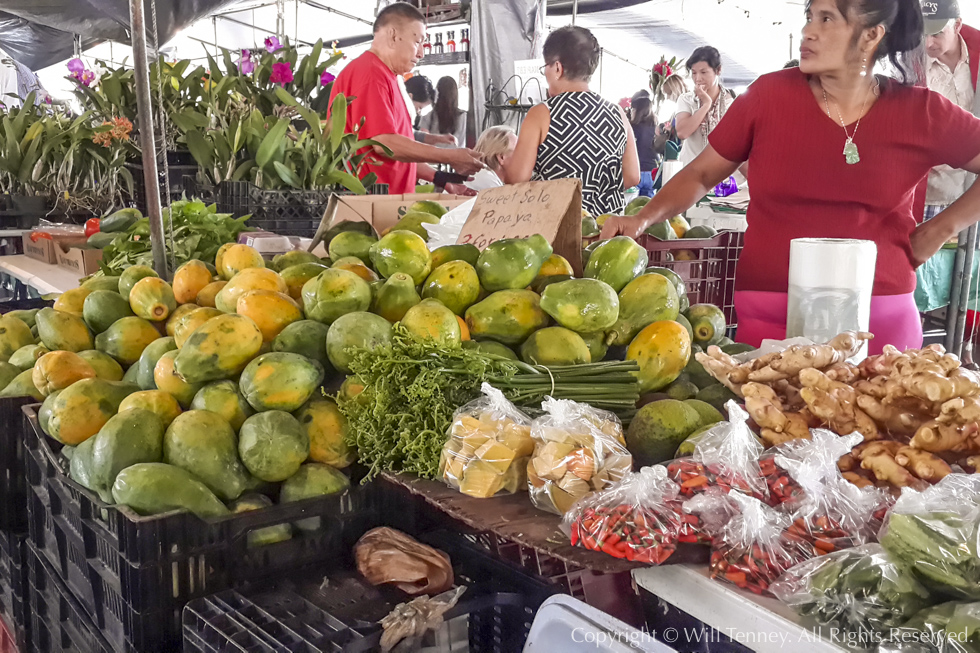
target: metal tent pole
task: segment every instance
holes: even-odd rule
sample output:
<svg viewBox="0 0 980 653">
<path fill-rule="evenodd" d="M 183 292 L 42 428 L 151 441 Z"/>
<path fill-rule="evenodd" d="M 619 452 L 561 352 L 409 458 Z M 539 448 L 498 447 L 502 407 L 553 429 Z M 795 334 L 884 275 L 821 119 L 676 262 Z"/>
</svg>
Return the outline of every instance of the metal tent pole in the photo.
<svg viewBox="0 0 980 653">
<path fill-rule="evenodd" d="M 964 343 L 966 318 L 969 305 L 973 266 L 978 236 L 977 224 L 973 224 L 965 231 L 966 237 L 965 251 L 962 239 L 963 233 L 960 234 L 961 238 L 958 249 L 963 250 L 963 266 L 958 275 L 954 275 L 954 284 L 959 286 L 955 316 L 955 320 L 951 352 L 961 357 Z"/>
<path fill-rule="evenodd" d="M 144 14 L 143 0 L 130 0 L 131 37 L 134 65 L 138 115 L 142 118 L 140 122 L 139 139 L 142 152 L 142 162 L 154 268 L 158 275 L 164 279 L 169 279 L 166 256 L 157 164 L 152 102 L 151 97 Z"/>
</svg>

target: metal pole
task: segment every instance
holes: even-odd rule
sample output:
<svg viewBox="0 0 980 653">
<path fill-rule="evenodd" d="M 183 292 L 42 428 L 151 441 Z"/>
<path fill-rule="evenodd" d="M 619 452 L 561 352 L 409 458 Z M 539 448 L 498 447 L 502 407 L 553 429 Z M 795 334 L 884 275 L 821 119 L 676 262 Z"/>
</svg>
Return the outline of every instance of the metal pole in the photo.
<svg viewBox="0 0 980 653">
<path fill-rule="evenodd" d="M 966 318 L 969 305 L 973 266 L 978 234 L 977 224 L 973 224 L 966 232 L 966 247 L 963 258 L 963 269 L 959 278 L 954 278 L 954 282 L 960 285 L 952 352 L 961 357 L 964 343 Z M 963 248 L 962 242 L 958 248 Z"/>
<path fill-rule="evenodd" d="M 574 26 L 576 23 L 578 7 L 578 0 L 573 0 L 572 24 Z"/>
<path fill-rule="evenodd" d="M 139 139 L 142 152 L 142 162 L 154 268 L 160 278 L 169 279 L 167 266 L 157 165 L 156 148 L 148 63 L 143 0 L 130 0 L 131 40 L 133 54 L 138 115 L 142 118 Z"/>
</svg>

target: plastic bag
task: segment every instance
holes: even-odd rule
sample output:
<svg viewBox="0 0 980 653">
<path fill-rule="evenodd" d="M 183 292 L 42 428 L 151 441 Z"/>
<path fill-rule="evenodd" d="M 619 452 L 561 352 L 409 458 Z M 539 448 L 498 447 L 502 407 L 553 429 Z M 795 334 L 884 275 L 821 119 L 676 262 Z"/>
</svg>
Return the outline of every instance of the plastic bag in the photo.
<svg viewBox="0 0 980 653">
<path fill-rule="evenodd" d="M 531 437 L 530 418 L 511 404 L 500 391 L 485 382 L 481 388 L 484 396 L 467 404 L 456 412 L 449 430 L 449 439 L 444 446 L 440 461 L 440 476 L 450 486 L 469 496 L 485 499 L 501 492 L 512 494 L 527 488 L 526 474 L 528 458 L 535 448 Z"/>
<path fill-rule="evenodd" d="M 847 635 L 848 640 L 863 643 L 877 643 L 890 629 L 900 625 L 928 604 L 930 596 L 927 589 L 900 569 L 880 545 L 866 544 L 855 548 L 817 557 L 791 568 L 772 585 L 770 592 L 801 615 L 815 619 L 819 624 L 836 628 Z"/>
<path fill-rule="evenodd" d="M 923 609 L 914 615 L 902 626 L 891 631 L 887 640 L 879 646 L 878 653 L 980 653 L 980 602 L 948 602 Z"/>
<path fill-rule="evenodd" d="M 874 539 L 877 530 L 873 526 L 872 515 L 886 500 L 884 492 L 873 487 L 859 488 L 844 479 L 837 466 L 837 460 L 864 439 L 860 434 L 840 436 L 825 430 L 814 429 L 807 445 L 797 449 L 797 457 L 779 454 L 775 458 L 776 464 L 786 470 L 803 491 L 791 501 L 785 502 L 780 507 L 791 512 L 792 522 L 787 531 L 809 542 L 822 554 L 863 544 Z"/>
<path fill-rule="evenodd" d="M 416 650 L 419 639 L 427 632 L 440 627 L 444 622 L 444 615 L 455 606 L 467 587 L 457 587 L 433 597 L 418 597 L 406 603 L 400 603 L 386 616 L 380 620 L 383 631 L 380 643 L 383 652 L 391 651 L 402 641 L 408 639 L 405 646 L 406 650 Z"/>
<path fill-rule="evenodd" d="M 534 451 L 527 468 L 528 484 L 532 502 L 539 509 L 561 515 L 565 514 L 574 502 L 594 492 L 606 489 L 619 482 L 632 468 L 632 456 L 626 448 L 621 423 L 615 414 L 573 401 L 547 397 L 541 407 L 546 412 L 531 423 L 531 434 L 535 442 Z"/>
<path fill-rule="evenodd" d="M 572 545 L 603 552 L 618 558 L 660 565 L 676 550 L 680 522 L 674 504 L 678 491 L 677 485 L 670 480 L 664 466 L 643 467 L 638 473 L 629 473 L 615 486 L 592 495 L 576 503 L 564 516 L 561 528 L 569 537 Z"/>
<path fill-rule="evenodd" d="M 391 528 L 382 527 L 370 530 L 359 539 L 355 546 L 355 558 L 358 571 L 371 585 L 391 584 L 410 595 L 438 593 L 452 587 L 455 581 L 451 561 L 445 553 L 423 544 L 402 532 Z"/>
<path fill-rule="evenodd" d="M 980 559 L 978 555 L 980 532 L 980 479 L 976 474 L 952 474 L 943 478 L 939 483 L 920 492 L 905 487 L 889 514 L 879 536 L 880 543 L 893 557 L 897 563 L 913 574 L 928 587 L 951 597 L 974 599 L 980 599 Z"/>
<path fill-rule="evenodd" d="M 668 470 L 671 478 L 680 485 L 681 495 L 691 497 L 712 487 L 720 487 L 726 491 L 733 489 L 762 500 L 767 499 L 767 490 L 759 464 L 759 459 L 764 449 L 748 425 L 749 415 L 731 400 L 725 405 L 729 415 L 729 422 L 721 422 L 699 436 L 693 456 L 668 462 Z"/>
<path fill-rule="evenodd" d="M 711 544 L 715 535 L 720 533 L 726 524 L 739 511 L 737 501 L 730 497 L 728 491 L 715 487 L 697 495 L 684 502 L 681 507 L 680 513 L 681 525 L 678 538 L 680 542 L 691 543 Z"/>
<path fill-rule="evenodd" d="M 739 512 L 724 525 L 720 533 L 713 537 L 709 570 L 712 578 L 725 581 L 758 594 L 766 593 L 773 582 L 789 568 L 814 556 L 815 552 L 810 544 L 785 532 L 790 523 L 790 517 L 770 507 L 755 498 L 733 492 L 728 496 L 736 502 Z"/>
</svg>

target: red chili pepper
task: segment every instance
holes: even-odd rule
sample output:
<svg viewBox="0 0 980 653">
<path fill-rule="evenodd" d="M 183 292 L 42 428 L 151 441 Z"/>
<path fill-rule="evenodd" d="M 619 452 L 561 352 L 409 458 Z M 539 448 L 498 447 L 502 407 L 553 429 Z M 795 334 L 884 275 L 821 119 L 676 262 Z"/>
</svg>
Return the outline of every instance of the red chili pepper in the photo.
<svg viewBox="0 0 980 653">
<path fill-rule="evenodd" d="M 36 243 L 40 239 L 53 240 L 52 236 L 48 233 L 35 231 L 30 234 L 30 240 Z"/>
</svg>

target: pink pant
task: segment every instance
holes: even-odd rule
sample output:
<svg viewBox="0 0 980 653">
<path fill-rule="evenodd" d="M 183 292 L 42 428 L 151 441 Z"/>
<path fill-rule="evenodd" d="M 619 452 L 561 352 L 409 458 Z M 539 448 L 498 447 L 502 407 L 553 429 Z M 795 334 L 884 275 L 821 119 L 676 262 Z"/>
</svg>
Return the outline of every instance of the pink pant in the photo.
<svg viewBox="0 0 980 653">
<path fill-rule="evenodd" d="M 873 296 L 871 302 L 870 331 L 876 336 L 869 344 L 869 355 L 880 354 L 884 345 L 890 344 L 901 350 L 912 348 L 921 348 L 923 337 L 921 319 L 914 301 L 913 292 L 903 295 Z M 738 324 L 736 341 L 758 347 L 763 339 L 784 339 L 786 334 L 787 294 L 783 293 L 748 291 L 735 292 L 734 300 Z"/>
</svg>

